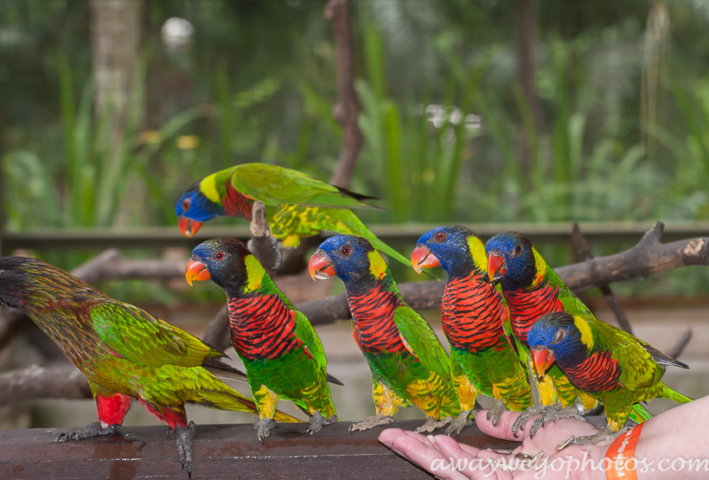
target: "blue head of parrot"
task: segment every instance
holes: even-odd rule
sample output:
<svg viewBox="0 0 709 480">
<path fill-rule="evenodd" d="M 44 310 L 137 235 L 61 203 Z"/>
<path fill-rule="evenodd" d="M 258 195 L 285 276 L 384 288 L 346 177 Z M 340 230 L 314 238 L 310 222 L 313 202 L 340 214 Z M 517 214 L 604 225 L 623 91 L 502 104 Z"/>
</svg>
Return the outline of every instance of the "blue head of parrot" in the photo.
<svg viewBox="0 0 709 480">
<path fill-rule="evenodd" d="M 311 257 L 309 264 L 309 272 L 314 279 L 324 279 L 336 275 L 348 286 L 373 278 L 370 269 L 370 262 L 368 254 L 374 250 L 369 241 L 361 237 L 353 235 L 338 235 L 325 240 Z"/>
<path fill-rule="evenodd" d="M 413 268 L 420 274 L 422 268 L 428 268 L 439 266 L 445 270 L 449 277 L 455 277 L 469 275 L 474 266 L 467 239 L 475 234 L 469 229 L 462 226 L 443 226 L 431 230 L 423 234 L 419 239 L 416 247 L 412 253 L 411 260 Z"/>
<path fill-rule="evenodd" d="M 176 214 L 179 218 L 179 226 L 182 233 L 186 236 L 191 237 L 197 232 L 204 222 L 208 221 L 225 213 L 222 205 L 209 199 L 200 190 L 201 181 L 198 181 L 188 188 L 181 196 L 176 205 Z"/>
<path fill-rule="evenodd" d="M 241 241 L 233 238 L 214 238 L 201 243 L 193 249 L 191 258 L 186 267 L 186 279 L 190 285 L 195 281 L 213 280 L 219 286 L 228 291 L 236 291 L 246 283 L 248 274 L 245 267 L 244 258 L 251 253 Z"/>
<path fill-rule="evenodd" d="M 555 362 L 563 369 L 568 366 L 576 365 L 584 361 L 587 357 L 587 348 L 581 339 L 581 334 L 570 314 L 564 312 L 548 313 L 541 317 L 534 323 L 527 336 L 527 340 L 535 369 L 538 375 L 543 375 L 550 366 Z"/>
<path fill-rule="evenodd" d="M 488 255 L 488 273 L 490 280 L 494 283 L 501 283 L 503 290 L 515 290 L 528 287 L 532 284 L 536 273 L 536 264 L 531 243 L 527 237 L 519 233 L 513 232 L 504 232 L 494 236 L 485 244 L 486 255 Z"/>
</svg>

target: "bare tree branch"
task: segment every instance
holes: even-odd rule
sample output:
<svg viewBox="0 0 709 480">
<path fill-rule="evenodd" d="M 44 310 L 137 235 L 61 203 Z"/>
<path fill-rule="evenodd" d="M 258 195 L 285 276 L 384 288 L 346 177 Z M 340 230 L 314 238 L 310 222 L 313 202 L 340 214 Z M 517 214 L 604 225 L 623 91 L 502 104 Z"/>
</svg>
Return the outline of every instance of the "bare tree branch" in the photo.
<svg viewBox="0 0 709 480">
<path fill-rule="evenodd" d="M 230 328 L 228 318 L 228 312 L 225 304 L 209 324 L 202 338 L 203 341 L 214 348 L 222 352 L 226 351 L 231 344 Z"/>
<path fill-rule="evenodd" d="M 249 250 L 253 252 L 255 256 L 268 272 L 269 276 L 273 276 L 280 265 L 282 260 L 281 250 L 278 246 L 278 241 L 271 234 L 267 222 L 265 205 L 260 201 L 256 201 L 252 207 L 252 219 L 250 225 L 251 238 L 248 243 Z"/>
<path fill-rule="evenodd" d="M 93 398 L 87 381 L 83 374 L 71 364 L 61 365 L 62 366 L 42 367 L 35 365 L 22 369 L 0 374 L 0 406 L 32 399 L 47 398 L 84 399 Z"/>
<path fill-rule="evenodd" d="M 329 0 L 325 8 L 325 15 L 331 22 L 335 38 L 335 52 L 338 100 L 333 109 L 333 116 L 343 127 L 343 144 L 337 167 L 330 180 L 332 184 L 342 187 L 348 187 L 353 173 L 358 154 L 364 142 L 364 137 L 358 125 L 359 104 L 354 87 L 354 48 L 350 21 L 348 0 Z"/>
</svg>

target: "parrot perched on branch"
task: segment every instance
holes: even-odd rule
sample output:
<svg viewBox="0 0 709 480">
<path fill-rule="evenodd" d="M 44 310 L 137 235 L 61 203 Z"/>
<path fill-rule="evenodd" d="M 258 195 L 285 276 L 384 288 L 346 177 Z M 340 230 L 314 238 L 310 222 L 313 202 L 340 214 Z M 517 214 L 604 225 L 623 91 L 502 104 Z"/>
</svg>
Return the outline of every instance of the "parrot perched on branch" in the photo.
<svg viewBox="0 0 709 480">
<path fill-rule="evenodd" d="M 320 340 L 307 318 L 297 310 L 276 286 L 258 261 L 240 240 L 229 238 L 207 240 L 194 248 L 186 269 L 187 282 L 212 280 L 226 292 L 232 343 L 245 366 L 251 391 L 256 401 L 260 420 L 256 425 L 258 438 L 261 443 L 275 425 L 273 417 L 279 398 L 289 399 L 312 418 L 307 433 L 312 434 L 337 420 L 327 381 L 343 385 L 339 381 L 328 375 L 326 357 Z"/>
<path fill-rule="evenodd" d="M 607 427 L 594 435 L 576 438 L 566 444 L 593 444 L 615 437 L 620 434 L 635 404 L 658 397 L 667 398 L 680 403 L 688 403 L 691 399 L 671 389 L 661 381 L 666 366 L 689 367 L 685 364 L 664 354 L 630 334 L 587 315 L 558 312 L 544 315 L 534 323 L 527 336 L 535 371 L 539 375 L 543 375 L 551 365 L 557 365 L 573 385 L 603 403 L 607 418 Z"/>
<path fill-rule="evenodd" d="M 223 410 L 257 412 L 257 407 L 253 400 L 230 388 L 211 373 L 244 378 L 244 374 L 219 360 L 224 355 L 187 333 L 134 306 L 110 298 L 67 272 L 39 260 L 20 257 L 1 257 L 0 262 L 0 303 L 24 311 L 59 347 L 66 356 L 86 377 L 95 400 L 99 422 L 60 435 L 58 441 L 76 440 L 118 433 L 133 398 L 137 399 L 154 416 L 167 424 L 175 432 L 180 461 L 191 477 L 192 461 L 191 440 L 195 433 L 194 423 L 186 420 L 185 403 L 192 402 Z M 297 418 L 278 412 L 278 418 L 283 421 L 299 422 Z"/>
<path fill-rule="evenodd" d="M 472 411 L 475 401 L 475 395 L 470 398 L 463 397 L 471 382 L 476 392 L 495 398 L 495 404 L 488 414 L 495 425 L 506 407 L 520 412 L 532 404 L 531 387 L 524 367 L 511 343 L 503 324 L 507 319 L 507 307 L 503 305 L 502 295 L 487 281 L 487 261 L 484 244 L 470 229 L 460 226 L 438 227 L 427 232 L 420 237 L 411 257 L 413 268 L 420 273 L 422 268 L 442 267 L 446 271 L 448 278 L 441 303 L 442 326 L 451 346 L 452 380 L 458 391 L 464 420 Z"/>
<path fill-rule="evenodd" d="M 512 330 L 522 347 L 522 357 L 526 364 L 529 351 L 527 335 L 537 319 L 548 313 L 563 312 L 586 318 L 596 319 L 583 302 L 571 292 L 524 235 L 514 232 L 506 232 L 495 235 L 484 245 L 488 256 L 488 276 L 492 283 L 501 285 L 503 293 L 509 307 Z M 531 426 L 530 435 L 549 421 L 567 417 L 577 417 L 598 405 L 597 399 L 574 386 L 556 364 L 546 371 L 545 375 L 536 375 L 535 380 L 542 405 L 552 407 L 547 409 L 533 407 L 524 412 L 511 429 L 515 432 L 532 416 L 540 413 L 544 414 Z M 632 419 L 638 422 L 651 418 L 650 414 L 640 405 L 633 405 Z M 556 404 L 560 400 L 562 410 Z"/>
<path fill-rule="evenodd" d="M 251 221 L 251 206 L 256 201 L 261 201 L 266 205 L 269 228 L 274 237 L 282 241 L 285 247 L 298 247 L 301 237 L 316 235 L 324 230 L 347 234 L 354 234 L 367 238 L 381 251 L 410 267 L 408 259 L 377 238 L 350 209 L 355 208 L 380 209 L 364 202 L 376 198 L 358 194 L 320 181 L 298 171 L 274 165 L 258 163 L 247 163 L 217 172 L 195 183 L 182 194 L 176 206 L 180 229 L 185 236 L 193 236 L 203 223 L 219 216 L 237 217 Z"/>
<path fill-rule="evenodd" d="M 313 279 L 325 279 L 337 275 L 345 285 L 354 327 L 354 337 L 369 365 L 373 386 L 373 396 L 377 414 L 351 426 L 350 430 L 364 430 L 392 422 L 392 417 L 399 408 L 414 404 L 427 414 L 427 422 L 415 430 L 430 432 L 451 422 L 461 411 L 455 388 L 452 383 L 450 359 L 433 331 L 424 319 L 404 302 L 385 260 L 372 246 L 368 240 L 354 235 L 337 235 L 323 242 L 309 260 L 309 271 Z M 471 390 L 467 395 L 475 396 Z"/>
</svg>

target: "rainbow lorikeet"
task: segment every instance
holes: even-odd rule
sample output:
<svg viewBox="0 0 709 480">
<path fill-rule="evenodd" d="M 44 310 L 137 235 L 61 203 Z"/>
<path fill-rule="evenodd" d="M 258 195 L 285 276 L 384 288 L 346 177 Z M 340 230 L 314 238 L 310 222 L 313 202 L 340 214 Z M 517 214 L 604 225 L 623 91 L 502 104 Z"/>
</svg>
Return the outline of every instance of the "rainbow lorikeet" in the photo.
<svg viewBox="0 0 709 480">
<path fill-rule="evenodd" d="M 323 347 L 320 340 L 307 318 L 295 308 L 273 282 L 260 263 L 241 241 L 229 237 L 204 241 L 194 249 L 186 270 L 186 278 L 189 283 L 211 279 L 224 290 L 227 296 L 230 327 L 233 346 L 245 365 L 249 384 L 257 405 L 260 421 L 256 424 L 258 440 L 262 441 L 276 425 L 273 419 L 279 397 L 290 400 L 311 417 L 308 433 L 317 433 L 323 424 L 327 425 L 337 420 L 327 380 L 343 385 L 326 372 L 327 363 Z"/>
<path fill-rule="evenodd" d="M 685 364 L 660 352 L 643 341 L 626 332 L 587 315 L 558 312 L 544 315 L 536 321 L 528 333 L 527 337 L 535 370 L 538 375 L 543 375 L 551 365 L 558 365 L 572 384 L 604 404 L 608 426 L 595 435 L 576 438 L 566 444 L 592 444 L 615 437 L 620 433 L 635 404 L 658 397 L 667 398 L 682 403 L 688 403 L 691 399 L 671 389 L 661 381 L 666 366 L 689 367 Z"/>
<path fill-rule="evenodd" d="M 344 283 L 354 326 L 354 337 L 369 365 L 373 386 L 373 396 L 377 414 L 351 426 L 350 430 L 364 430 L 393 421 L 391 417 L 401 407 L 414 404 L 426 413 L 428 421 L 416 431 L 431 431 L 448 423 L 462 412 L 451 378 L 450 360 L 435 334 L 425 320 L 404 302 L 385 260 L 372 246 L 368 240 L 354 235 L 337 235 L 323 242 L 309 260 L 309 271 L 313 279 L 326 279 L 336 274 Z"/>
<path fill-rule="evenodd" d="M 564 312 L 589 318 L 594 318 L 593 314 L 579 298 L 571 292 L 533 246 L 527 236 L 514 232 L 506 232 L 495 235 L 486 243 L 485 247 L 488 258 L 488 275 L 493 283 L 499 283 L 510 310 L 510 319 L 513 332 L 521 347 L 520 352 L 525 363 L 528 361 L 529 348 L 527 336 L 535 321 L 543 315 L 556 312 Z M 540 425 L 563 416 L 576 416 L 597 406 L 597 399 L 578 389 L 568 380 L 558 366 L 554 365 L 541 376 L 536 376 L 535 382 L 540 394 L 540 400 L 543 406 L 552 406 L 559 400 L 562 407 L 571 407 L 561 411 L 555 406 L 544 411 L 544 415 L 533 424 L 531 433 L 536 431 Z M 520 417 L 513 427 L 514 433 L 531 416 L 545 410 L 532 407 Z M 640 422 L 652 417 L 641 405 L 634 405 L 632 419 Z M 574 405 L 577 398 L 579 403 Z"/>
<path fill-rule="evenodd" d="M 340 233 L 360 235 L 370 240 L 378 249 L 410 267 L 409 260 L 377 238 L 350 209 L 355 208 L 379 209 L 364 202 L 375 198 L 358 194 L 317 180 L 298 171 L 274 165 L 258 163 L 247 163 L 217 172 L 195 183 L 182 194 L 176 206 L 176 213 L 179 218 L 179 227 L 184 235 L 193 236 L 203 223 L 219 216 L 237 217 L 251 221 L 253 202 L 262 201 L 267 208 L 267 218 L 271 233 L 287 247 L 298 247 L 301 237 L 316 235 L 325 229 Z"/>
<path fill-rule="evenodd" d="M 495 405 L 488 415 L 495 425 L 506 407 L 518 411 L 526 410 L 532 403 L 531 389 L 525 369 L 512 345 L 503 325 L 507 320 L 507 308 L 503 303 L 503 296 L 487 281 L 487 260 L 484 244 L 470 229 L 460 226 L 438 227 L 427 232 L 420 237 L 411 257 L 413 267 L 418 273 L 423 268 L 441 267 L 447 272 L 448 278 L 441 302 L 441 310 L 443 330 L 451 346 L 452 380 L 458 391 L 461 407 L 467 415 L 472 412 L 475 401 L 475 394 L 470 399 L 464 396 L 469 389 L 467 384 L 472 383 L 474 390 L 495 399 Z"/>
<path fill-rule="evenodd" d="M 225 356 L 187 333 L 134 306 L 110 298 L 67 272 L 38 260 L 19 257 L 2 257 L 0 261 L 0 304 L 23 310 L 59 347 L 71 362 L 86 376 L 96 403 L 99 421 L 83 428 L 60 435 L 58 441 L 76 440 L 118 433 L 133 398 L 137 399 L 148 411 L 175 431 L 180 461 L 191 476 L 192 460 L 191 440 L 195 432 L 194 422 L 187 423 L 185 403 L 192 402 L 223 410 L 256 412 L 257 408 L 253 401 L 223 383 L 210 372 L 245 375 L 219 359 Z M 278 412 L 280 420 L 298 422 L 297 418 Z"/>
</svg>

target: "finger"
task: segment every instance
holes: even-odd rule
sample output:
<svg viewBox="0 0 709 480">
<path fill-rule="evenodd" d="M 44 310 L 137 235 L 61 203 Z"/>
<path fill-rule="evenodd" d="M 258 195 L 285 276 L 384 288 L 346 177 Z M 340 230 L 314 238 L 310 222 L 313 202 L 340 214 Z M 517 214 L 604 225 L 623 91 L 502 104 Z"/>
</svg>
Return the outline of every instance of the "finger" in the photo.
<svg viewBox="0 0 709 480">
<path fill-rule="evenodd" d="M 463 458 L 475 458 L 480 453 L 480 449 L 460 443 L 453 438 L 446 435 L 438 435 L 432 438 L 436 448 L 442 453 L 444 457 L 453 457 L 455 456 Z"/>
<path fill-rule="evenodd" d="M 521 412 L 506 411 L 502 413 L 498 423 L 496 426 L 492 424 L 492 419 L 488 420 L 487 418 L 486 411 L 483 410 L 477 414 L 475 418 L 476 424 L 480 430 L 484 433 L 494 437 L 506 440 L 515 441 L 519 442 L 528 437 L 529 428 L 526 426 L 530 424 L 528 421 L 525 425 L 523 434 L 516 438 L 512 433 L 511 428 L 513 424 L 517 419 Z"/>
<path fill-rule="evenodd" d="M 379 436 L 378 439 L 380 442 L 389 447 L 397 436 L 402 434 L 405 432 L 398 428 L 387 428 L 382 431 Z"/>
<path fill-rule="evenodd" d="M 504 470 L 499 464 L 495 464 L 496 460 L 506 464 L 511 464 L 510 458 L 497 453 L 479 449 L 456 441 L 452 438 L 445 435 L 439 435 L 433 438 L 438 449 L 444 457 L 452 459 L 456 464 L 456 469 L 470 479 L 491 479 L 507 480 L 512 478 L 510 473 Z"/>
<path fill-rule="evenodd" d="M 396 453 L 423 468 L 430 473 L 438 477 L 448 480 L 466 480 L 465 476 L 455 470 L 451 464 L 450 459 L 446 458 L 430 443 L 426 437 L 412 432 L 405 432 L 398 429 L 386 429 L 389 430 L 399 430 L 396 432 L 390 432 L 382 438 L 382 433 L 379 439 Z"/>
</svg>

